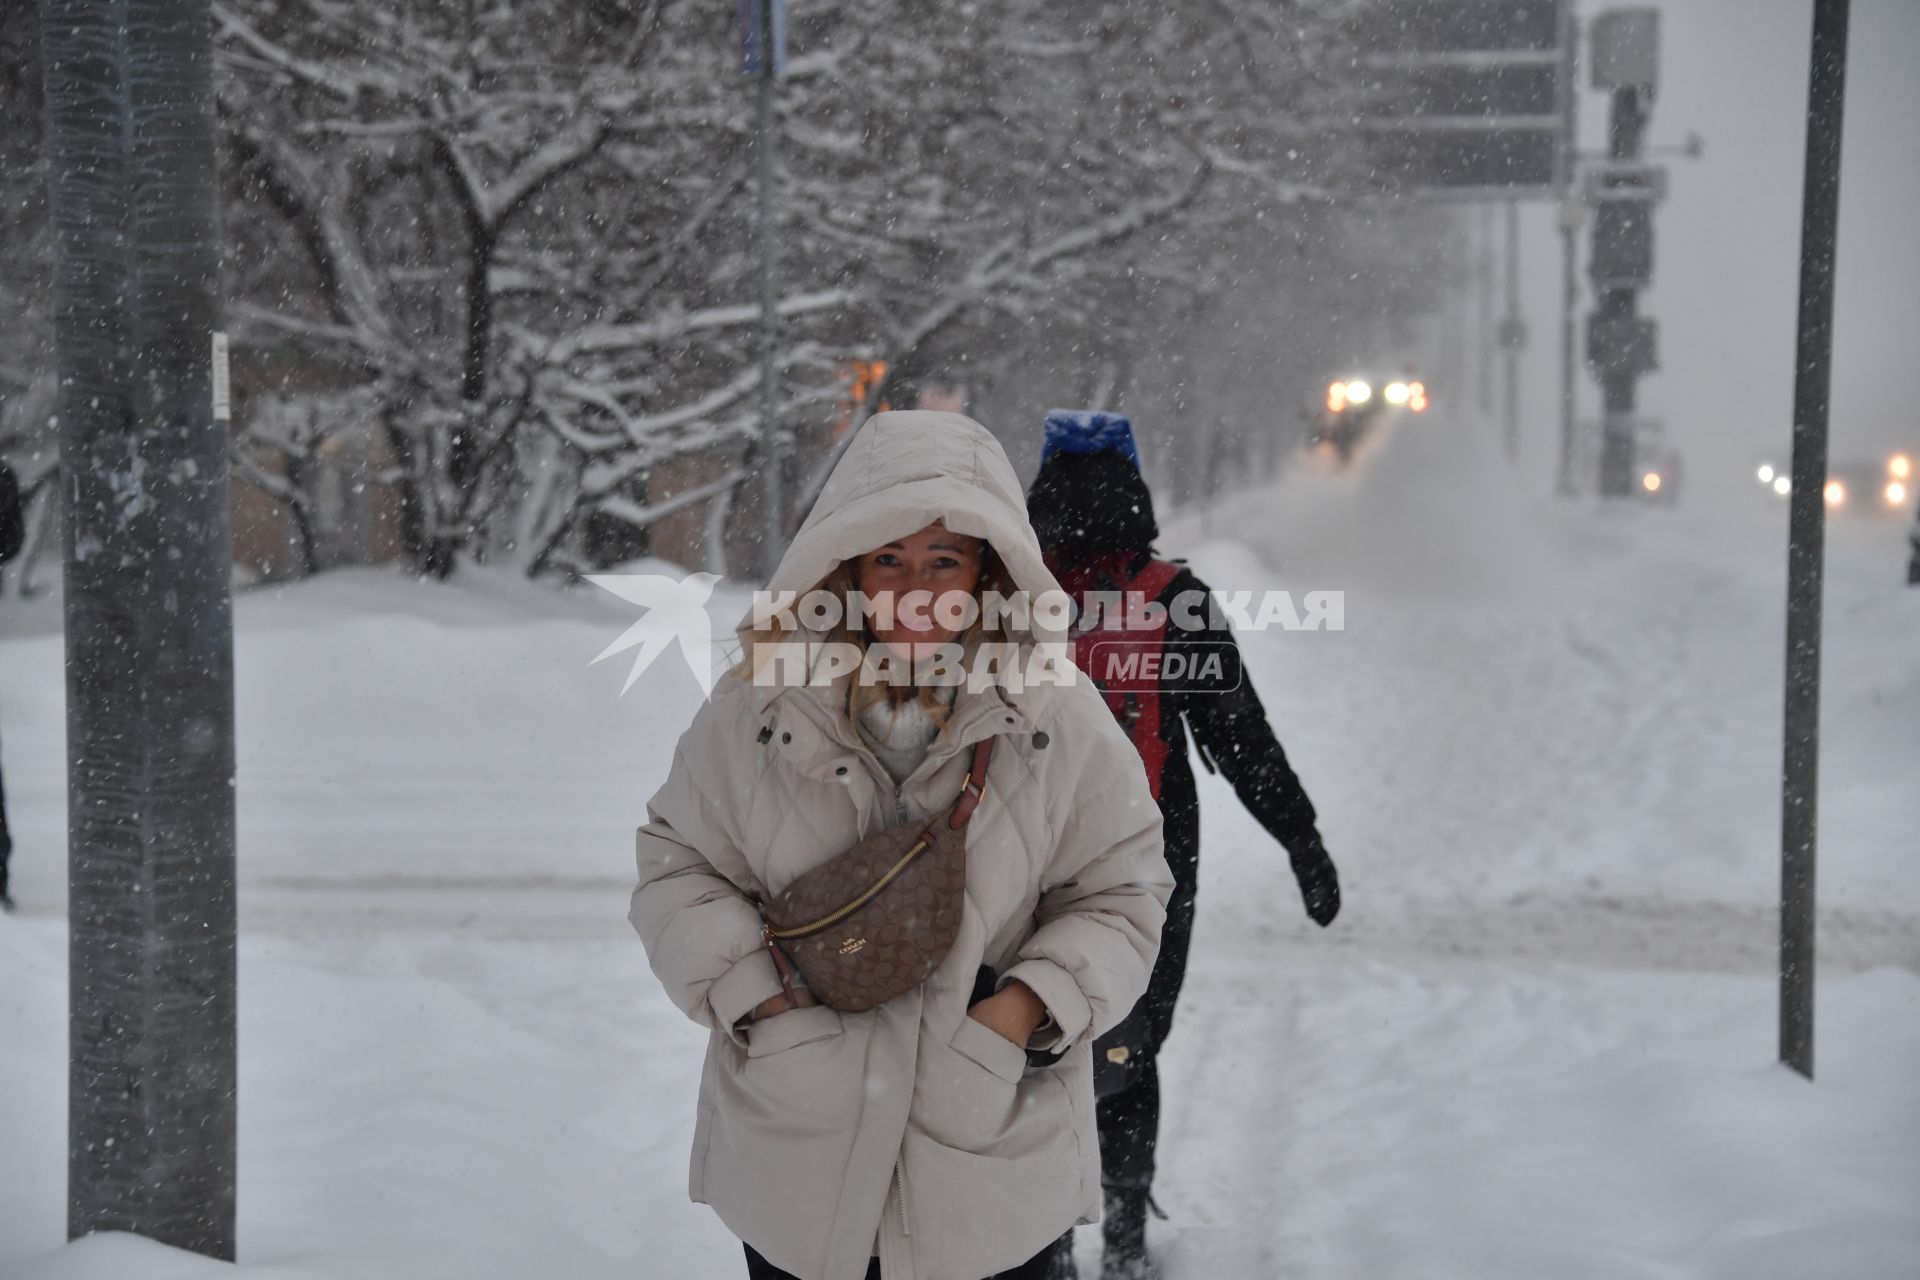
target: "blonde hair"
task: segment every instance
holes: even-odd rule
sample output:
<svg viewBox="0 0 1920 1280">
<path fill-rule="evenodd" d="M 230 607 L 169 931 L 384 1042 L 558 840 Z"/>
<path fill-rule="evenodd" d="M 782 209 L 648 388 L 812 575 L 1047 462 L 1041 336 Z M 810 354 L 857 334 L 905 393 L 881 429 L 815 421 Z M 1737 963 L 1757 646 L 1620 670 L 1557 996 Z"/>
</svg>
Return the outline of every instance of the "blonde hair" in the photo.
<svg viewBox="0 0 1920 1280">
<path fill-rule="evenodd" d="M 898 707 L 912 701 L 943 729 L 952 709 L 938 685 L 877 683 L 853 679 L 844 712 L 857 729 L 862 712 L 875 703 L 887 701 Z M 742 647 L 742 656 L 728 674 L 754 682 L 780 650 L 776 646 L 791 643 L 794 629 L 777 617 L 762 627 L 743 627 L 738 634 Z M 863 665 L 872 642 L 862 617 L 851 607 L 842 610 L 841 619 L 826 633 L 825 642 L 851 644 L 861 652 Z M 996 617 L 989 628 L 983 609 L 956 641 L 968 655 L 984 640 L 1012 641 L 1005 617 Z M 985 591 L 1006 591 L 1008 580 L 1004 565 L 991 544 L 982 540 L 981 571 L 974 592 L 977 601 Z M 850 603 L 856 584 L 853 562 L 843 560 L 812 589 L 829 592 Z"/>
</svg>

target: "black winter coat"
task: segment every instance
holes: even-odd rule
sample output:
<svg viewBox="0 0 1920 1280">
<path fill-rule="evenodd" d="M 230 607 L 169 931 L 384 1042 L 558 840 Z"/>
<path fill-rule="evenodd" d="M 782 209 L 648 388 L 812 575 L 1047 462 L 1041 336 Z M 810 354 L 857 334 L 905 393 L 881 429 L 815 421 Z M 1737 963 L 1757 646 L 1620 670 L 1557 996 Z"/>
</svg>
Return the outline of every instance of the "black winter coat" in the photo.
<svg viewBox="0 0 1920 1280">
<path fill-rule="evenodd" d="M 24 543 L 24 515 L 22 499 L 16 475 L 6 463 L 0 461 L 0 564 L 18 555 Z"/>
<path fill-rule="evenodd" d="M 1204 766 L 1226 777 L 1244 806 L 1286 850 L 1303 884 L 1324 865 L 1327 882 L 1321 889 L 1337 903 L 1338 888 L 1317 827 L 1315 809 L 1271 727 L 1256 690 L 1240 668 L 1240 652 L 1230 627 L 1222 623 L 1198 632 L 1168 629 L 1166 647 L 1203 646 L 1230 655 L 1217 686 L 1163 691 L 1160 724 L 1169 752 L 1163 771 L 1161 797 L 1165 854 L 1176 883 L 1148 991 L 1127 1018 L 1099 1042 L 1096 1053 L 1103 1095 L 1122 1087 L 1157 1051 L 1170 1032 L 1190 950 L 1199 872 L 1200 804 L 1188 740 L 1197 748 Z M 1184 567 L 1160 598 L 1164 604 L 1183 592 L 1208 592 L 1208 585 Z M 1110 1049 L 1125 1048 L 1124 1061 L 1113 1062 Z"/>
<path fill-rule="evenodd" d="M 1198 793 L 1188 748 L 1189 733 L 1205 766 L 1224 775 L 1246 807 L 1287 850 L 1311 917 L 1325 925 L 1340 906 L 1337 876 L 1317 831 L 1315 810 L 1270 726 L 1256 691 L 1240 670 L 1240 655 L 1230 627 L 1223 620 L 1192 633 L 1169 626 L 1167 648 L 1204 645 L 1231 656 L 1216 686 L 1163 691 L 1160 724 L 1170 750 L 1163 771 L 1161 798 L 1165 855 L 1176 881 L 1149 989 L 1126 1019 L 1096 1045 L 1096 1079 L 1102 1096 L 1125 1089 L 1152 1058 L 1170 1031 L 1190 949 L 1197 887 L 1200 831 Z M 1142 564 L 1159 533 L 1150 492 L 1131 459 L 1111 449 L 1088 453 L 1058 452 L 1044 462 L 1028 494 L 1029 517 L 1051 561 L 1070 566 L 1106 553 L 1136 552 Z M 1159 597 L 1164 605 L 1182 592 L 1208 590 L 1198 577 L 1184 568 Z"/>
</svg>

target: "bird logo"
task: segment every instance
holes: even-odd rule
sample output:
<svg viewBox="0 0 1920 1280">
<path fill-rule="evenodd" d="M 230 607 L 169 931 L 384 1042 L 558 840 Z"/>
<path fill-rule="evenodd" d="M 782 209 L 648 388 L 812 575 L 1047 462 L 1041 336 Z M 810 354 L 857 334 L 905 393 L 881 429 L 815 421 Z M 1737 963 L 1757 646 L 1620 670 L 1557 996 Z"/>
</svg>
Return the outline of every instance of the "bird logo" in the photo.
<svg viewBox="0 0 1920 1280">
<path fill-rule="evenodd" d="M 646 611 L 626 631 L 593 659 L 589 666 L 628 650 L 637 650 L 621 692 L 623 696 L 655 660 L 675 643 L 704 694 L 712 694 L 712 622 L 705 607 L 720 576 L 702 572 L 678 579 L 663 575 L 637 574 L 586 575 L 591 583 Z"/>
</svg>

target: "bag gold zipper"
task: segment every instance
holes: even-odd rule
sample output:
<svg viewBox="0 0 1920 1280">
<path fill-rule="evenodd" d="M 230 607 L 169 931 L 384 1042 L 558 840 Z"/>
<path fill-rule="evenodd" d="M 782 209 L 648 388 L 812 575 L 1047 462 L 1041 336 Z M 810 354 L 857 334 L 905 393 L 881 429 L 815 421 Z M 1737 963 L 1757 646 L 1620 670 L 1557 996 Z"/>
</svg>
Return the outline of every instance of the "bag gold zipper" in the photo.
<svg viewBox="0 0 1920 1280">
<path fill-rule="evenodd" d="M 767 936 L 776 940 L 792 940 L 824 930 L 869 903 L 908 867 L 910 863 L 932 843 L 931 831 L 924 831 L 916 843 L 866 891 L 850 902 L 826 916 L 811 923 L 782 930 L 769 927 L 766 931 Z M 986 794 L 984 770 L 977 784 L 971 766 L 963 779 L 961 794 L 975 793 L 977 804 Z M 896 811 L 902 803 L 900 786 L 895 786 Z"/>
<path fill-rule="evenodd" d="M 917 856 L 930 846 L 930 841 L 924 834 L 898 861 L 864 893 L 827 916 L 808 924 L 784 930 L 768 929 L 769 936 L 779 940 L 789 940 L 809 935 L 827 928 L 868 903 L 898 877 Z"/>
</svg>

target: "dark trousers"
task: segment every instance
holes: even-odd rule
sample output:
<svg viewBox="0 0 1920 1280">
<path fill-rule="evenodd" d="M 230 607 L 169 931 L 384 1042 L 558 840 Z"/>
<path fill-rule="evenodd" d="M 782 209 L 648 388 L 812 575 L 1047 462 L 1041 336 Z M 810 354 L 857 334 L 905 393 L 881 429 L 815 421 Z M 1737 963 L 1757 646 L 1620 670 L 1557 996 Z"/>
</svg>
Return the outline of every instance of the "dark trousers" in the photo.
<svg viewBox="0 0 1920 1280">
<path fill-rule="evenodd" d="M 1174 1024 L 1177 1001 L 1182 990 L 1195 919 L 1197 893 L 1199 820 L 1197 788 L 1183 749 L 1167 763 L 1162 798 L 1165 855 L 1175 880 L 1158 955 L 1147 990 L 1126 1018 L 1096 1044 L 1096 1079 L 1106 1072 L 1100 1060 L 1114 1047 L 1124 1046 L 1131 1070 L 1113 1073 L 1126 1081 L 1121 1089 L 1099 1099 L 1097 1117 L 1103 1183 L 1108 1193 L 1130 1202 L 1129 1211 L 1116 1216 L 1109 1205 L 1109 1238 L 1115 1224 L 1132 1233 L 1131 1221 L 1141 1216 L 1154 1180 L 1161 1099 L 1156 1059 Z"/>
<path fill-rule="evenodd" d="M 12 842 L 6 819 L 4 786 L 0 783 L 0 899 L 8 896 L 8 864 L 12 848 Z"/>
<path fill-rule="evenodd" d="M 1161 1107 L 1160 1087 L 1156 1059 L 1150 1056 L 1127 1090 L 1098 1100 L 1097 1121 L 1104 1183 L 1109 1192 L 1134 1192 L 1143 1195 L 1150 1191 L 1155 1176 L 1157 1139 Z"/>
<path fill-rule="evenodd" d="M 1096 1044 L 1096 1080 L 1106 1077 L 1105 1094 L 1097 1102 L 1097 1121 L 1104 1193 L 1102 1242 L 1108 1263 L 1144 1258 L 1151 1191 L 1154 1182 L 1161 1104 L 1157 1054 L 1171 1032 L 1184 977 L 1195 918 L 1198 871 L 1199 818 L 1197 789 L 1183 741 L 1167 762 L 1161 798 L 1165 855 L 1175 880 L 1158 956 L 1147 990 L 1128 1016 Z M 1127 1068 L 1107 1070 L 1108 1053 L 1124 1046 Z"/>
<path fill-rule="evenodd" d="M 1058 1273 L 1054 1268 L 1063 1255 L 1070 1257 L 1072 1236 L 1070 1232 L 1026 1263 L 983 1280 L 1049 1280 Z M 745 1248 L 749 1280 L 797 1280 L 793 1276 L 768 1262 L 748 1244 Z M 876 1257 L 867 1270 L 867 1280 L 881 1280 L 879 1261 Z"/>
</svg>

